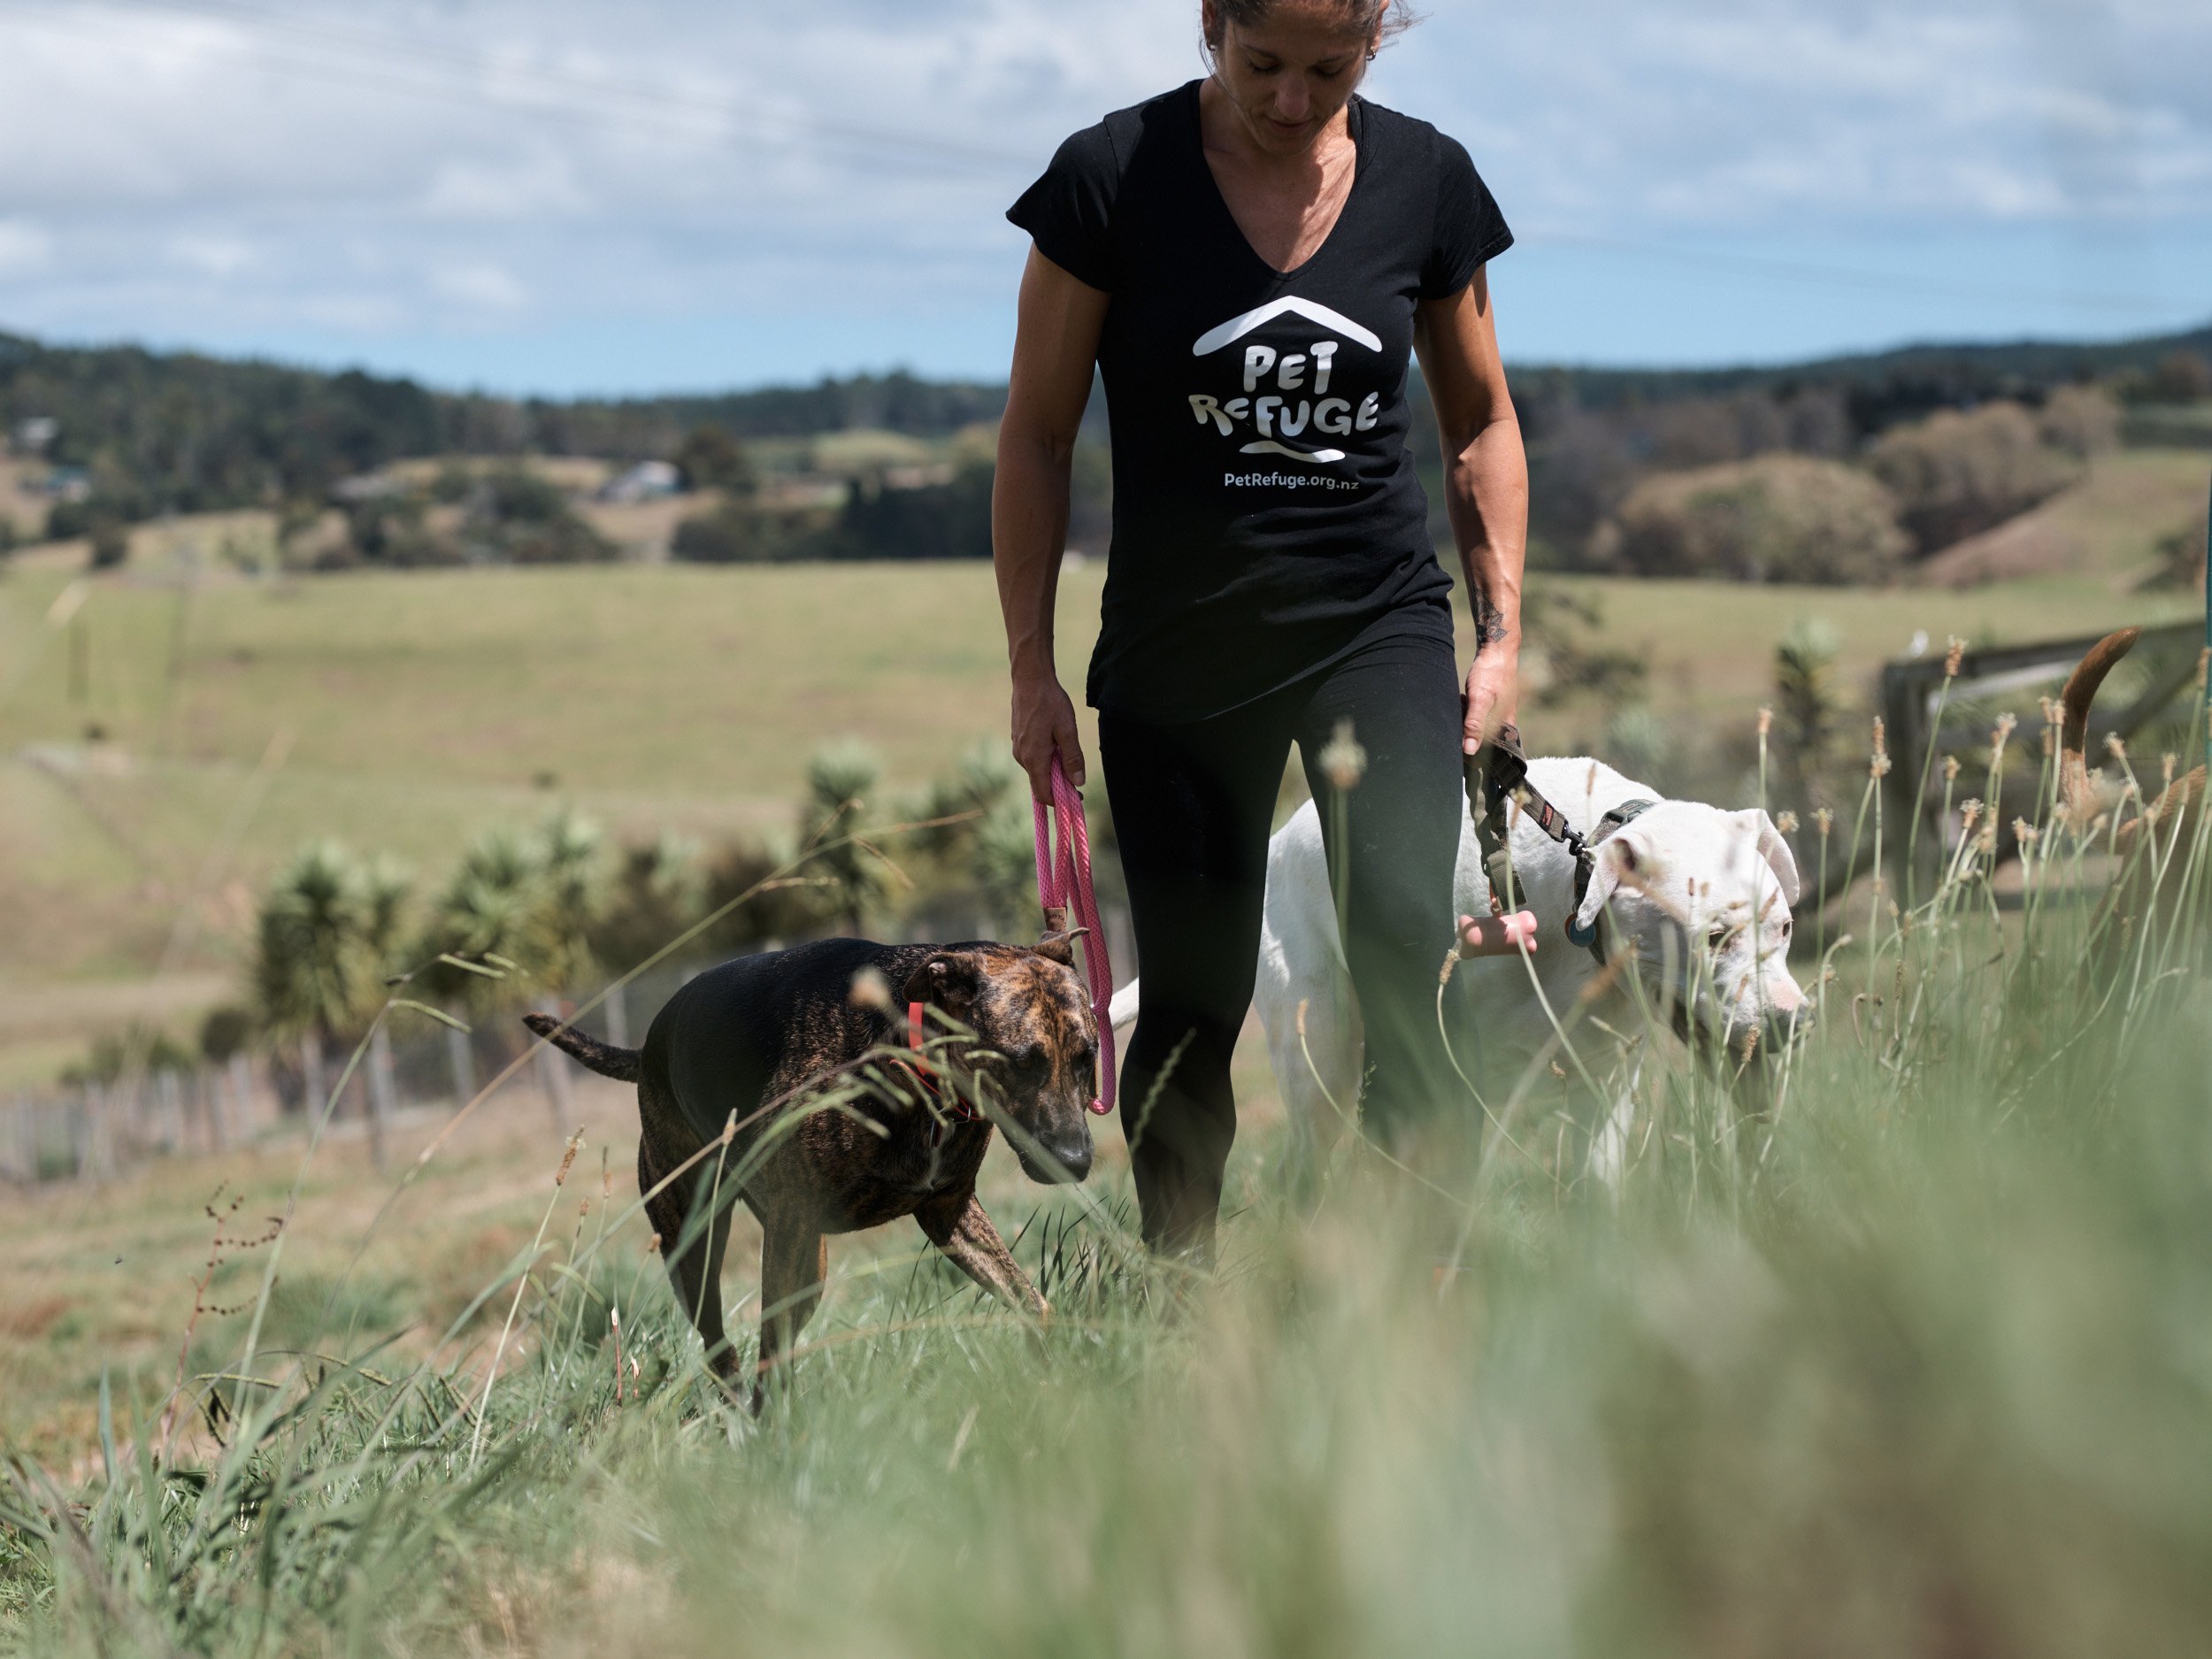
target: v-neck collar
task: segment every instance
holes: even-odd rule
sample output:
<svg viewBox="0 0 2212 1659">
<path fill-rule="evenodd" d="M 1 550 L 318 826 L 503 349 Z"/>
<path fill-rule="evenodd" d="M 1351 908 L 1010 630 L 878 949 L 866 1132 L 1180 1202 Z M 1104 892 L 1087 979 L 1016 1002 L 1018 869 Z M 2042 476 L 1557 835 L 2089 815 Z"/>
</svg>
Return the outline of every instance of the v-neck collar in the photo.
<svg viewBox="0 0 2212 1659">
<path fill-rule="evenodd" d="M 1348 132 L 1355 149 L 1354 176 L 1328 232 L 1303 262 L 1286 272 L 1271 265 L 1253 246 L 1228 204 L 1205 152 L 1202 101 L 1202 80 L 1187 82 L 1187 103 L 1195 160 L 1204 178 L 1205 185 L 1228 230 L 1250 260 L 1277 283 L 1290 283 L 1311 269 L 1333 243 L 1359 195 L 1367 169 L 1368 148 L 1363 134 L 1363 99 L 1356 92 L 1348 104 Z"/>
</svg>

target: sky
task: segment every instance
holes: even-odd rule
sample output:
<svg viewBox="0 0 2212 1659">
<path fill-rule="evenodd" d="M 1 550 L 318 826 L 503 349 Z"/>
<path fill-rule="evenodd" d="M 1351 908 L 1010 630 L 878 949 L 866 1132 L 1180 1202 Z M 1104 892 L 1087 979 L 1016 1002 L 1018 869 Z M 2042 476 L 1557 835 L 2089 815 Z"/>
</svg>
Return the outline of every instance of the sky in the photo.
<svg viewBox="0 0 2212 1659">
<path fill-rule="evenodd" d="M 1203 72 L 1195 0 L 0 0 L 0 327 L 65 342 L 125 340 L 409 373 L 439 385 L 552 395 L 736 388 L 902 366 L 926 374 L 1003 378 L 1024 240 L 1002 214 L 1068 132 Z M 1509 360 L 1650 365 L 1770 362 L 1922 340 L 2124 337 L 2203 324 L 2212 314 L 2212 12 L 2208 0 L 1437 0 L 1370 72 L 1368 96 L 1435 122 L 1466 144 L 1520 238 L 1491 272 Z"/>
</svg>

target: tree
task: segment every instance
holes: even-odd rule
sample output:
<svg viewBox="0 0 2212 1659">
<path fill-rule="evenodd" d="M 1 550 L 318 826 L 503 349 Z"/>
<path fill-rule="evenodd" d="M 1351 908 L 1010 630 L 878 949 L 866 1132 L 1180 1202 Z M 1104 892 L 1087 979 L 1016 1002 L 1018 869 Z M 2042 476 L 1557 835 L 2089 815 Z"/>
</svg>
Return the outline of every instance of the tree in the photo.
<svg viewBox="0 0 2212 1659">
<path fill-rule="evenodd" d="M 532 833 L 495 827 L 478 837 L 436 900 L 417 954 L 426 962 L 446 954 L 491 968 L 495 976 L 444 966 L 425 976 L 426 988 L 483 1015 L 495 1015 L 524 1005 L 537 993 L 563 991 L 581 985 L 595 966 L 589 940 L 597 912 L 602 843 L 596 826 L 565 810 Z"/>
<path fill-rule="evenodd" d="M 117 568 L 127 563 L 129 549 L 128 534 L 123 520 L 119 517 L 102 515 L 91 520 L 88 532 L 89 545 L 89 567 L 94 570 Z"/>
<path fill-rule="evenodd" d="M 611 969 L 627 972 L 668 944 L 702 917 L 704 880 L 695 844 L 665 831 L 654 840 L 629 844 L 621 849 L 610 889 L 590 924 L 588 941 L 594 956 Z"/>
<path fill-rule="evenodd" d="M 686 490 L 718 489 L 734 495 L 750 495 L 757 488 L 757 476 L 747 450 L 725 429 L 713 423 L 703 423 L 691 429 L 671 459 L 678 470 Z"/>
<path fill-rule="evenodd" d="M 801 849 L 815 852 L 804 869 L 825 882 L 828 907 L 849 934 L 861 934 L 866 912 L 879 905 L 887 891 L 887 869 L 881 856 L 851 838 L 863 833 L 872 819 L 868 803 L 880 779 L 880 763 L 871 749 L 849 741 L 818 750 L 807 769 L 807 800 L 802 810 Z"/>
<path fill-rule="evenodd" d="M 405 874 L 388 862 L 365 867 L 338 842 L 325 841 L 303 848 L 279 874 L 264 900 L 258 918 L 253 979 L 255 1015 L 262 1030 L 275 1041 L 297 1044 L 311 1109 L 322 1103 L 322 1058 L 326 1047 L 359 1037 L 382 999 L 382 980 L 406 898 Z"/>
<path fill-rule="evenodd" d="M 1786 797 L 1807 809 L 1824 803 L 1816 798 L 1839 716 L 1832 680 L 1833 666 L 1840 649 L 1840 639 L 1832 626 L 1816 618 L 1803 618 L 1793 625 L 1776 648 L 1775 689 L 1778 730 L 1773 748 Z"/>
<path fill-rule="evenodd" d="M 1606 567 L 1648 576 L 1714 576 L 1748 581 L 1786 581 L 1835 584 L 1880 581 L 1893 574 L 1909 543 L 1898 526 L 1894 502 L 1881 484 L 1839 463 L 1771 454 L 1751 460 L 1651 477 L 1636 486 L 1592 541 L 1592 555 Z"/>
<path fill-rule="evenodd" d="M 2044 442 L 2057 450 L 2083 460 L 2112 450 L 2118 445 L 2122 415 L 2119 404 L 2108 390 L 2096 384 L 2061 387 L 2049 396 L 2039 414 L 2039 426 Z"/>
<path fill-rule="evenodd" d="M 1993 402 L 1969 412 L 1943 410 L 1921 421 L 1893 429 L 1872 444 L 1865 465 L 1897 497 L 1901 522 L 1923 552 L 1936 550 L 2017 516 L 2078 479 L 2079 462 L 2047 446 L 2034 417 L 2016 403 Z"/>
</svg>

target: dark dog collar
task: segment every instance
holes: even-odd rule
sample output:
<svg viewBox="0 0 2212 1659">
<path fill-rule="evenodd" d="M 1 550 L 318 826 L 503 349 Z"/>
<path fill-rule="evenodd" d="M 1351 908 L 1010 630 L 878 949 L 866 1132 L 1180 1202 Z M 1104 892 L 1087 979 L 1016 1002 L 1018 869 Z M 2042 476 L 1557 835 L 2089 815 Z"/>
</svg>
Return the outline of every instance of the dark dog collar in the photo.
<svg viewBox="0 0 2212 1659">
<path fill-rule="evenodd" d="M 1632 820 L 1658 803 L 1651 799 L 1637 798 L 1624 803 L 1604 814 L 1588 838 L 1577 837 L 1574 850 L 1576 867 L 1572 906 L 1565 924 L 1565 934 L 1571 944 L 1592 949 L 1602 964 L 1602 953 L 1599 944 L 1599 922 L 1594 920 L 1586 931 L 1577 924 L 1595 868 L 1595 855 L 1593 849 Z"/>
</svg>

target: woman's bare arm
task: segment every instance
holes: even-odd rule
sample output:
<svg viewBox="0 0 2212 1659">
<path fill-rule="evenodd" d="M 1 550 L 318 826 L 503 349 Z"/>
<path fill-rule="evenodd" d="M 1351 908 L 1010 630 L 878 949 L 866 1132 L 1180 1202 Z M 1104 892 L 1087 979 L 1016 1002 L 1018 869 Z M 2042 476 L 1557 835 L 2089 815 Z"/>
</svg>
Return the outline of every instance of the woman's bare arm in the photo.
<svg viewBox="0 0 2212 1659">
<path fill-rule="evenodd" d="M 1012 681 L 1012 747 L 1039 800 L 1050 800 L 1050 761 L 1056 749 L 1071 782 L 1082 784 L 1086 770 L 1072 703 L 1058 680 L 1054 654 L 1054 620 L 1057 582 L 1069 516 L 1071 463 L 1110 296 L 1084 284 L 1032 248 L 1022 279 L 1008 403 L 999 432 L 992 513 L 994 561 L 1007 635 Z"/>
<path fill-rule="evenodd" d="M 1457 296 L 1418 305 L 1415 342 L 1442 435 L 1448 510 L 1469 589 L 1479 649 L 1467 681 L 1468 705 L 1463 748 L 1469 754 L 1516 716 L 1528 497 L 1526 456 L 1499 353 L 1486 271 L 1479 268 L 1468 288 Z"/>
</svg>

